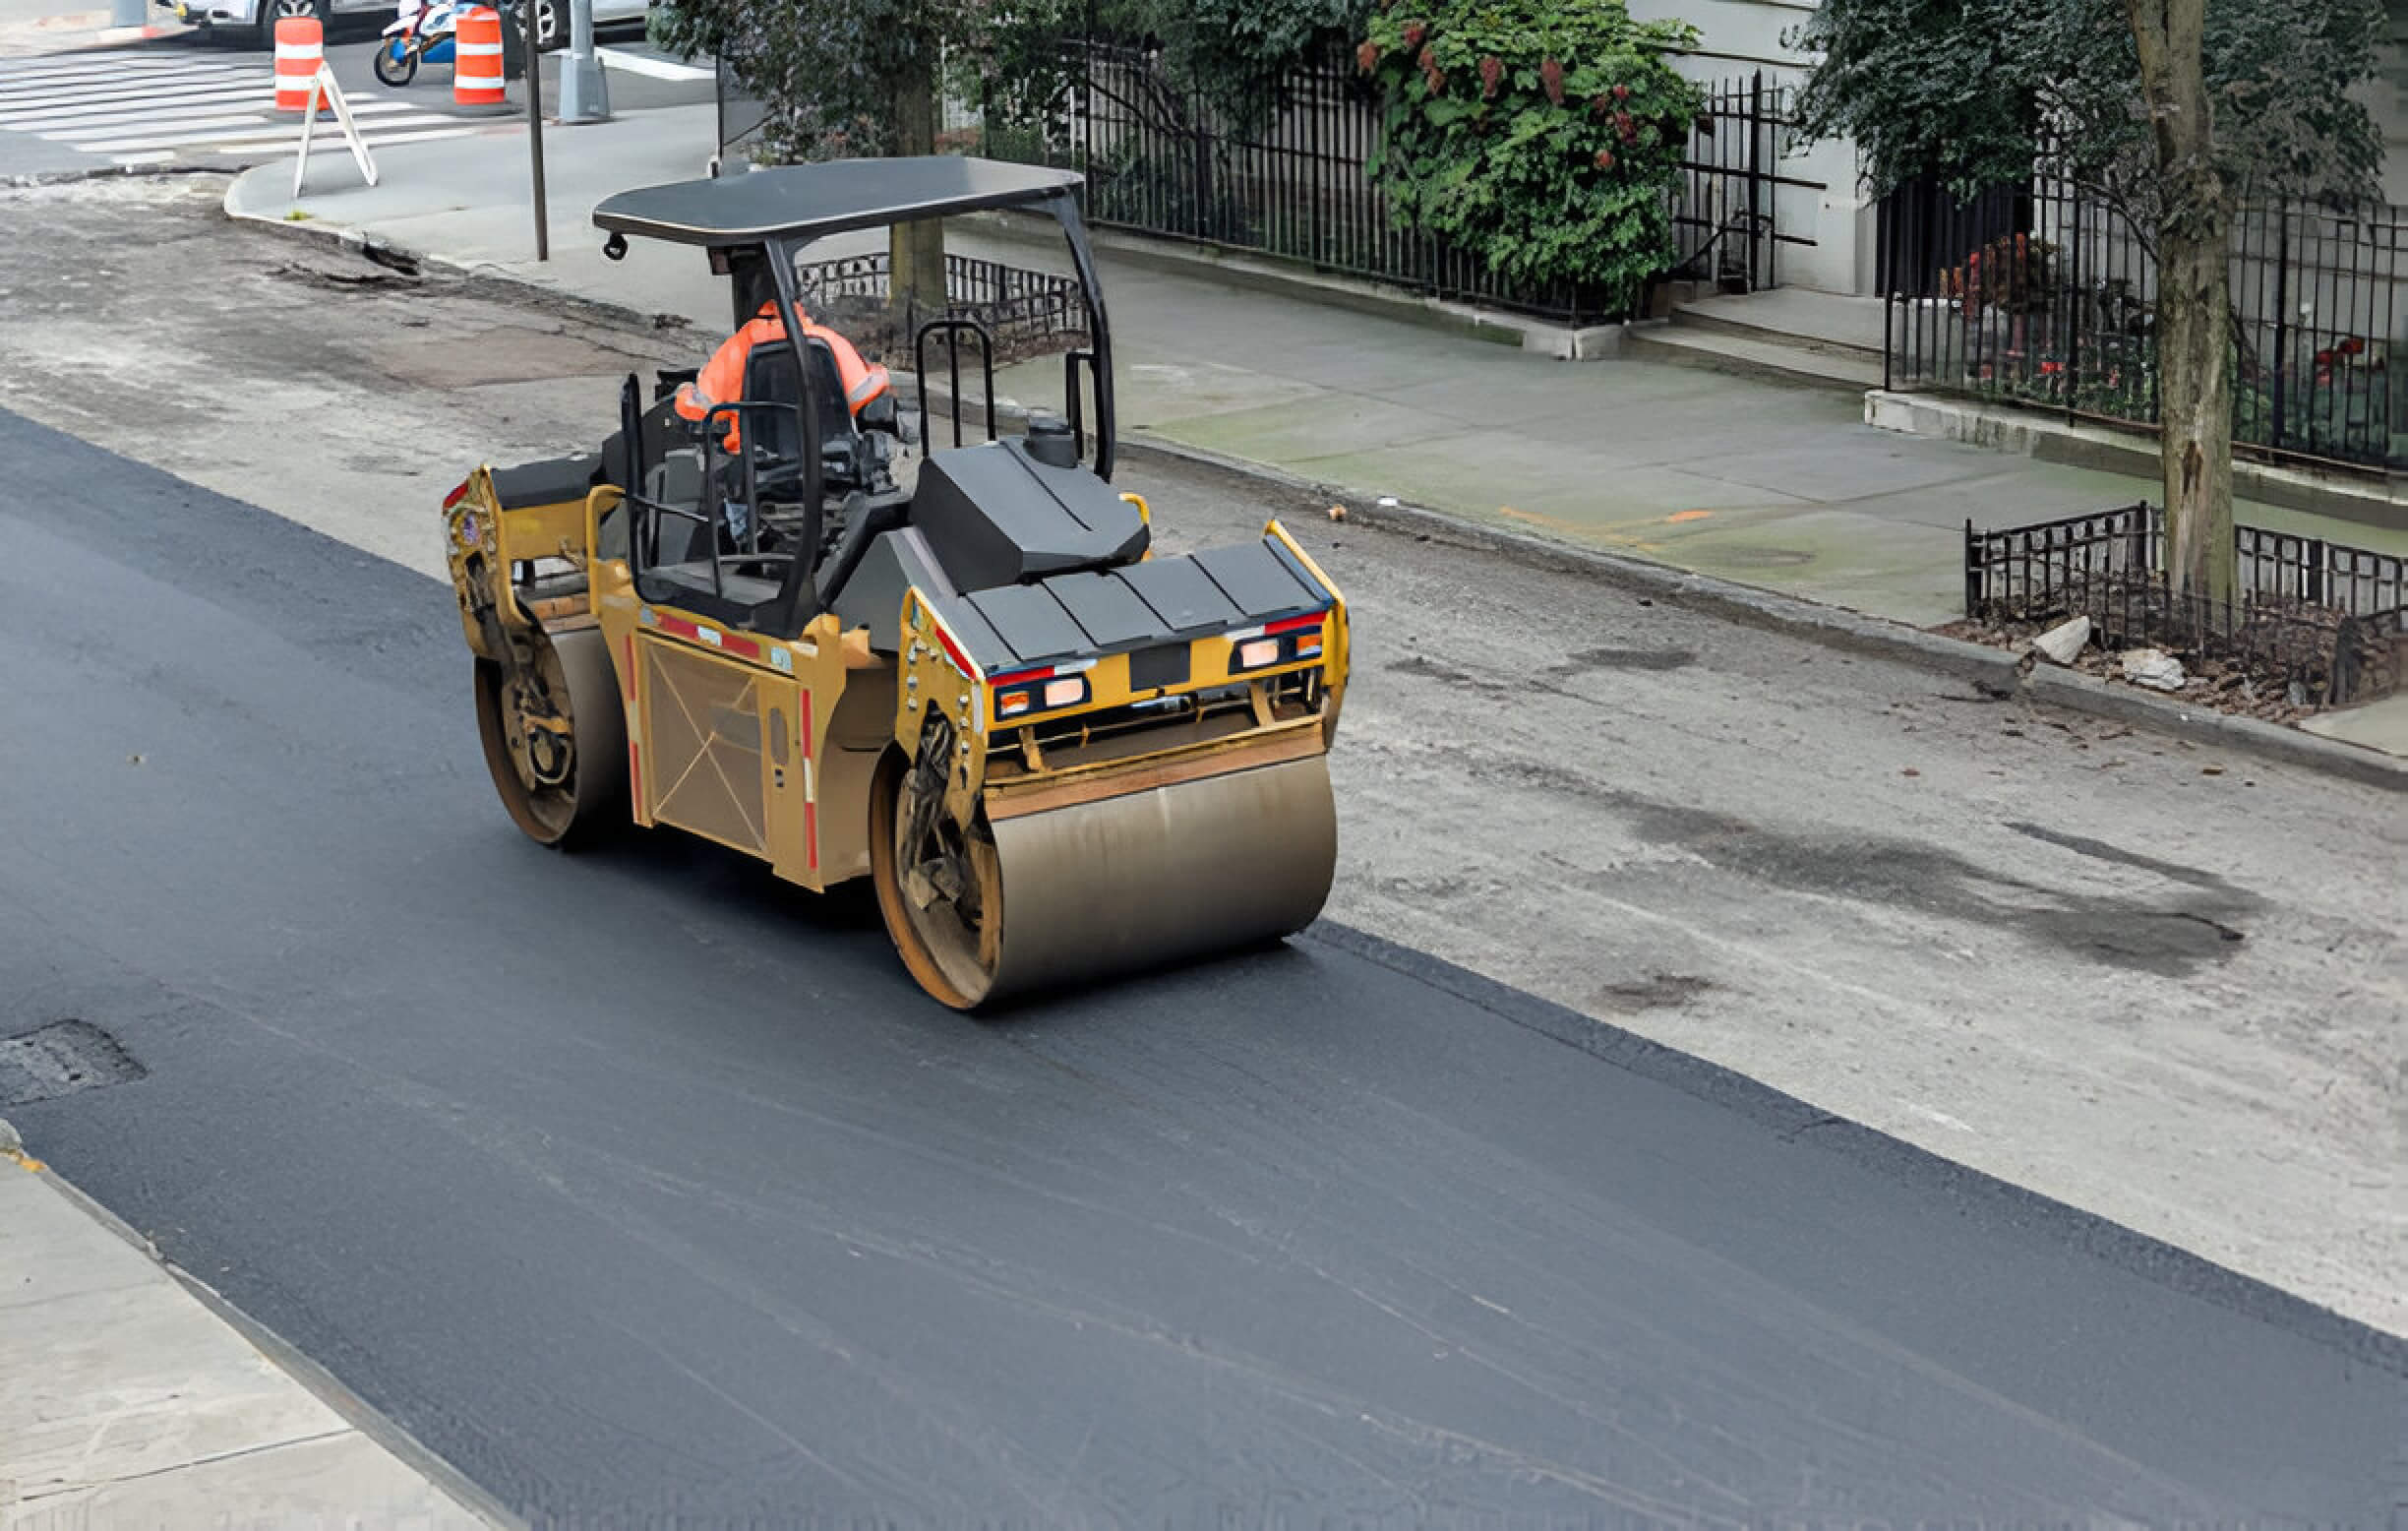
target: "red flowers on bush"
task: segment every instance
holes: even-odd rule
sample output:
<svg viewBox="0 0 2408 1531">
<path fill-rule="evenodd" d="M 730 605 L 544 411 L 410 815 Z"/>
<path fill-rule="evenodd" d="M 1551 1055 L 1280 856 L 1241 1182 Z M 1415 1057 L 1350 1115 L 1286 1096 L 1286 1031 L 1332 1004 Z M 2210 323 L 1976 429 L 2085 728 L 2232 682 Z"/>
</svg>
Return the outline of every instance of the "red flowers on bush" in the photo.
<svg viewBox="0 0 2408 1531">
<path fill-rule="evenodd" d="M 1616 101 L 1622 101 L 1627 100 L 1631 92 L 1627 84 L 1616 84 L 1611 89 L 1611 93 Z"/>
<path fill-rule="evenodd" d="M 1412 49 L 1420 47 L 1426 36 L 1426 28 L 1420 21 L 1407 23 L 1403 31 L 1403 37 L 1406 48 Z"/>
<path fill-rule="evenodd" d="M 1482 86 L 1482 99 L 1495 99 L 1502 79 L 1504 66 L 1500 58 L 1492 54 L 1482 58 L 1477 66 Z"/>
<path fill-rule="evenodd" d="M 1609 149 L 1598 149 L 1594 157 L 1594 162 L 1596 168 L 1603 170 L 1610 170 L 1616 162 L 1614 154 Z"/>
<path fill-rule="evenodd" d="M 1376 41 L 1365 39 L 1355 52 L 1359 71 L 1368 74 L 1376 68 L 1381 55 L 1381 49 Z"/>
<path fill-rule="evenodd" d="M 1614 115 L 1613 120 L 1617 133 L 1625 144 L 1631 143 L 1636 137 L 1635 118 L 1627 111 L 1617 111 Z"/>
<path fill-rule="evenodd" d="M 1539 71 L 1542 87 L 1551 103 L 1559 107 L 1564 104 L 1564 67 L 1560 60 L 1550 57 L 1541 62 Z"/>
</svg>

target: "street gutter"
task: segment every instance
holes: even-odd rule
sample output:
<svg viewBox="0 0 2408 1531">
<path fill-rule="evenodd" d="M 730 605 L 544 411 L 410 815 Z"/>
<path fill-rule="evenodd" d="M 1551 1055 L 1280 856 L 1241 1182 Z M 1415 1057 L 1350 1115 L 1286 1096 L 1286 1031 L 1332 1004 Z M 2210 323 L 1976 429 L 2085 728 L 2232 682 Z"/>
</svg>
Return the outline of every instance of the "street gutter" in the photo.
<svg viewBox="0 0 2408 1531">
<path fill-rule="evenodd" d="M 1344 506 L 1346 523 L 1446 542 L 1554 571 L 1579 574 L 1739 623 L 1787 633 L 1835 648 L 1887 658 L 1962 680 L 2000 701 L 2017 698 L 2320 771 L 2395 792 L 2408 792 L 2408 760 L 2252 718 L 2228 714 L 2056 668 L 2009 650 L 1941 636 L 1904 624 L 1687 571 L 1668 565 L 1478 522 L 1444 511 L 1393 502 L 1356 487 L 1317 481 L 1261 463 L 1179 443 L 1138 430 L 1118 438 L 1123 449 L 1240 476 L 1322 508 Z M 324 242 L 390 268 L 440 272 L 531 294 L 555 309 L 600 316 L 652 331 L 689 326 L 678 316 L 646 312 L 564 291 L 497 267 L 414 251 L 344 224 L 269 218 L 234 210 L 229 189 L 226 217 Z M 136 170 L 72 172 L 51 179 L 76 180 Z"/>
</svg>

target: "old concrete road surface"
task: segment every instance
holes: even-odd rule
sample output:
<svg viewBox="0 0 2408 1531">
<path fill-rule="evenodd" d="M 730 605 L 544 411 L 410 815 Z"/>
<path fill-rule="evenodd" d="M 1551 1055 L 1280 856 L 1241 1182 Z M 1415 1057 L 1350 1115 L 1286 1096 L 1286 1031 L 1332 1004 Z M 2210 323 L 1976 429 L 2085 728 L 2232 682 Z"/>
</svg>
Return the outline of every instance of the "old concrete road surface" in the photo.
<svg viewBox="0 0 2408 1531">
<path fill-rule="evenodd" d="M 290 523 L 1 414 L 0 958 L 13 1022 L 78 1019 L 112 1036 L 140 1069 L 10 1113 L 49 1159 L 519 1512 L 572 1523 L 814 1516 L 1026 1523 L 1432 1523 L 1496 1512 L 1586 1523 L 1734 1525 L 1767 1517 L 2383 1521 L 2400 1487 L 2404 1385 L 2396 1345 L 1432 961 L 1330 928 L 1283 949 L 974 1023 L 920 1000 L 859 901 L 818 904 L 715 852 L 662 837 L 572 860 L 527 846 L 496 809 L 477 758 L 460 643 L 442 587 Z"/>
</svg>

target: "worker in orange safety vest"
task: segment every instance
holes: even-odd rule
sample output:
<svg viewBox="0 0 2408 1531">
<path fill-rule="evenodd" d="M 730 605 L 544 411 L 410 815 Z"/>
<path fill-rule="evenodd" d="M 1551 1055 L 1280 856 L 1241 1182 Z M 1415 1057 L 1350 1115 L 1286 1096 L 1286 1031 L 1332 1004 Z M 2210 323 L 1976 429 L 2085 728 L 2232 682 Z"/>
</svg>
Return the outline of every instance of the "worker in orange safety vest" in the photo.
<svg viewBox="0 0 2408 1531">
<path fill-rule="evenodd" d="M 748 359 L 755 345 L 787 338 L 773 300 L 764 303 L 756 315 L 720 345 L 692 382 L 679 386 L 673 407 L 681 417 L 699 426 L 715 406 L 742 399 Z M 807 338 L 826 342 L 835 360 L 849 414 L 858 416 L 864 407 L 891 389 L 890 375 L 883 366 L 865 362 L 853 344 L 843 336 L 801 315 Z M 740 451 L 741 435 L 733 415 L 724 442 L 729 453 Z"/>
</svg>

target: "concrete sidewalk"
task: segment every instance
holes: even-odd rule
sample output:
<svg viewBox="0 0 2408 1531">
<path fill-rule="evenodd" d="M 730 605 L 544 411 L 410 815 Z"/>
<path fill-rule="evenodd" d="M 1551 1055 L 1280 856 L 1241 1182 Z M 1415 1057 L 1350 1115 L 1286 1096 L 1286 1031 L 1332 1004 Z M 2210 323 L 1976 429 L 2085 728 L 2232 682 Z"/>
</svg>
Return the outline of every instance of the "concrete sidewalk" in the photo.
<svg viewBox="0 0 2408 1531">
<path fill-rule="evenodd" d="M 1961 615 L 1963 524 L 2004 525 L 2122 505 L 2154 494 L 2152 481 L 1867 428 L 1860 398 L 1634 357 L 1568 363 L 1426 324 L 1239 283 L 1133 252 L 1128 241 L 1106 240 L 1100 257 L 1112 309 L 1122 431 L 1368 496 L 1380 496 L 1928 628 Z M 516 153 L 465 157 L 437 145 L 381 155 L 381 185 L 367 189 L 347 161 L 312 167 L 313 189 L 294 202 L 288 166 L 262 166 L 237 180 L 225 204 L 235 216 L 339 225 L 416 252 L 724 332 L 726 294 L 694 251 L 638 242 L 620 264 L 603 260 L 590 209 L 618 189 L 699 176 L 715 142 L 710 108 L 664 109 L 547 135 L 552 260 L 535 263 L 527 165 Z M 991 217 L 948 230 L 952 249 L 1062 269 L 1054 247 Z M 2408 552 L 2408 535 L 2248 503 L 2241 514 L 2260 526 Z M 1032 400 L 1055 396 L 1057 371 L 1028 386 Z"/>
<path fill-rule="evenodd" d="M 494 1526 L 501 1518 L 466 1507 L 474 1491 L 440 1488 L 422 1467 L 364 1432 L 189 1289 L 103 1213 L 22 1153 L 0 1154 L 0 1531 L 67 1531 L 89 1527 L 341 1527 L 356 1531 L 424 1531 Z M 15 1141 L 0 1123 L 0 1145 Z"/>
</svg>

